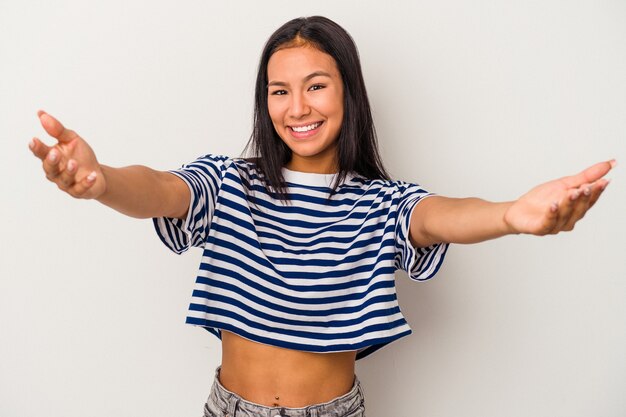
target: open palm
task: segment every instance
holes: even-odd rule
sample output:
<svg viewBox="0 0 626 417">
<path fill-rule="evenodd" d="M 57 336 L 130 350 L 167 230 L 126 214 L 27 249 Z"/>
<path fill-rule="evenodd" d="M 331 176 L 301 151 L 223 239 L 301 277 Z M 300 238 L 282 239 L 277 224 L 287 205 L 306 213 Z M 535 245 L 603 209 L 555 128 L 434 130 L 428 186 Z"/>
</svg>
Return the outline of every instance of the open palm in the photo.
<svg viewBox="0 0 626 417">
<path fill-rule="evenodd" d="M 76 198 L 94 199 L 101 195 L 106 190 L 106 182 L 99 163 L 92 149 L 85 140 L 73 131 L 65 128 L 57 119 L 40 110 L 38 114 L 41 124 L 49 135 L 58 141 L 54 146 L 48 146 L 37 138 L 33 138 L 29 146 L 34 155 L 41 160 L 47 178 L 61 189 Z"/>
<path fill-rule="evenodd" d="M 537 235 L 555 234 L 561 231 L 571 231 L 575 225 L 595 203 L 610 181 L 603 178 L 615 164 L 615 160 L 611 161 L 598 163 L 575 175 L 561 178 L 537 186 L 521 197 L 505 212 L 505 221 L 514 233 L 525 233 Z"/>
</svg>

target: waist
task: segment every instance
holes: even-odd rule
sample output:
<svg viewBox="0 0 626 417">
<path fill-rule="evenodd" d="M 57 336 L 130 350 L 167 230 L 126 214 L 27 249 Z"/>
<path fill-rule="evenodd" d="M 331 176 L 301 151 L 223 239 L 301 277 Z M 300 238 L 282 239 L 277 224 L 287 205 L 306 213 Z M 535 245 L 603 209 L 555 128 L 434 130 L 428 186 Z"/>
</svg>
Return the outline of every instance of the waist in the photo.
<svg viewBox="0 0 626 417">
<path fill-rule="evenodd" d="M 363 391 L 357 378 L 355 376 L 352 388 L 345 394 L 330 401 L 301 407 L 267 406 L 247 400 L 225 388 L 219 381 L 220 367 L 216 372 L 216 376 L 209 397 L 205 406 L 205 417 L 215 416 L 244 417 L 316 417 L 320 416 L 331 417 L 339 417 L 349 415 L 353 417 L 364 417 L 365 403 Z"/>
<path fill-rule="evenodd" d="M 354 388 L 356 351 L 325 353 L 304 352 L 276 347 L 253 342 L 229 332 L 222 331 L 222 364 L 219 373 L 219 381 L 226 390 L 233 393 L 250 402 L 271 407 L 301 407 L 328 402 L 349 392 Z"/>
</svg>

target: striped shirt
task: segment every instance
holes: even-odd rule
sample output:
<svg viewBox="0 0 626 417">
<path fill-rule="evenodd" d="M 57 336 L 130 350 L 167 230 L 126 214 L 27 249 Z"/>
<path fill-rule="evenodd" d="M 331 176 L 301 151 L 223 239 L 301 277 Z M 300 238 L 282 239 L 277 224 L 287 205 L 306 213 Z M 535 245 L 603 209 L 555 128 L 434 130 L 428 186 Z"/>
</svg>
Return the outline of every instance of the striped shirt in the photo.
<svg viewBox="0 0 626 417">
<path fill-rule="evenodd" d="M 224 329 L 253 341 L 285 348 L 315 352 L 332 352 L 357 350 L 357 360 L 391 342 L 412 332 L 400 310 L 395 290 L 394 273 L 399 268 L 407 271 L 411 280 L 422 281 L 433 277 L 441 265 L 448 245 L 444 243 L 415 249 L 408 240 L 409 224 L 412 210 L 419 201 L 431 194 L 417 185 L 401 181 L 373 180 L 351 174 L 337 188 L 336 193 L 328 200 L 335 174 L 314 174 L 282 169 L 291 203 L 283 202 L 270 196 L 255 163 L 223 156 L 207 155 L 172 172 L 186 182 L 191 192 L 187 219 L 153 218 L 157 233 L 165 245 L 179 255 L 193 245 L 204 249 L 186 321 L 190 324 L 204 327 L 219 338 Z"/>
</svg>

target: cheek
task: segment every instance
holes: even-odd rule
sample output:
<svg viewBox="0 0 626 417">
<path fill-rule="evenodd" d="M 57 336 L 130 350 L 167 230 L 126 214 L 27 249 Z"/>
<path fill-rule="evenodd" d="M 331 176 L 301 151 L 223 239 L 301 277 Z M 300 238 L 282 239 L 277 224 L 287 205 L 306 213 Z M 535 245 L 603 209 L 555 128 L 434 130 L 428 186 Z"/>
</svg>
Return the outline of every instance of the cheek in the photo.
<svg viewBox="0 0 626 417">
<path fill-rule="evenodd" d="M 327 117 L 338 118 L 341 120 L 343 117 L 343 101 L 339 100 L 335 97 L 322 97 L 310 102 L 311 106 L 320 113 Z"/>
<path fill-rule="evenodd" d="M 279 127 L 278 126 L 282 120 L 282 113 L 279 106 L 274 102 L 270 101 L 269 103 L 268 101 L 268 112 L 271 120 L 275 127 Z"/>
<path fill-rule="evenodd" d="M 283 127 L 284 129 L 283 122 L 283 118 L 284 110 L 280 104 L 275 102 L 270 101 L 268 104 L 268 113 L 274 129 L 276 133 L 283 141 L 285 140 L 284 136 Z"/>
<path fill-rule="evenodd" d="M 340 103 L 334 103 L 332 107 L 329 111 L 332 115 L 336 124 L 341 125 L 343 122 L 344 109 L 343 102 L 338 102 Z"/>
<path fill-rule="evenodd" d="M 344 107 L 343 98 L 342 94 L 335 94 L 327 103 L 327 107 L 329 115 L 332 114 L 333 117 L 337 119 L 340 124 L 343 119 L 343 113 Z"/>
<path fill-rule="evenodd" d="M 344 113 L 343 108 L 344 110 L 343 101 L 338 107 L 337 112 L 338 118 L 341 124 L 343 121 L 343 117 Z"/>
</svg>

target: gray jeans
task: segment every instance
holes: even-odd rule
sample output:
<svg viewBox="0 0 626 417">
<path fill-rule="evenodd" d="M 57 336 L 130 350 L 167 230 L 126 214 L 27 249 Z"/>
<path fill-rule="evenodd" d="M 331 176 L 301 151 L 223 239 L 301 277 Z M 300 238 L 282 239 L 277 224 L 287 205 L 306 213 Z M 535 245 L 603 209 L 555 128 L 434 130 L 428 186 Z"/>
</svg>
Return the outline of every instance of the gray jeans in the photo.
<svg viewBox="0 0 626 417">
<path fill-rule="evenodd" d="M 225 389 L 219 381 L 219 369 L 218 367 L 210 394 L 204 408 L 204 417 L 365 417 L 364 394 L 357 377 L 351 391 L 331 401 L 300 408 L 276 407 L 270 407 L 246 401 L 236 394 Z"/>
</svg>

